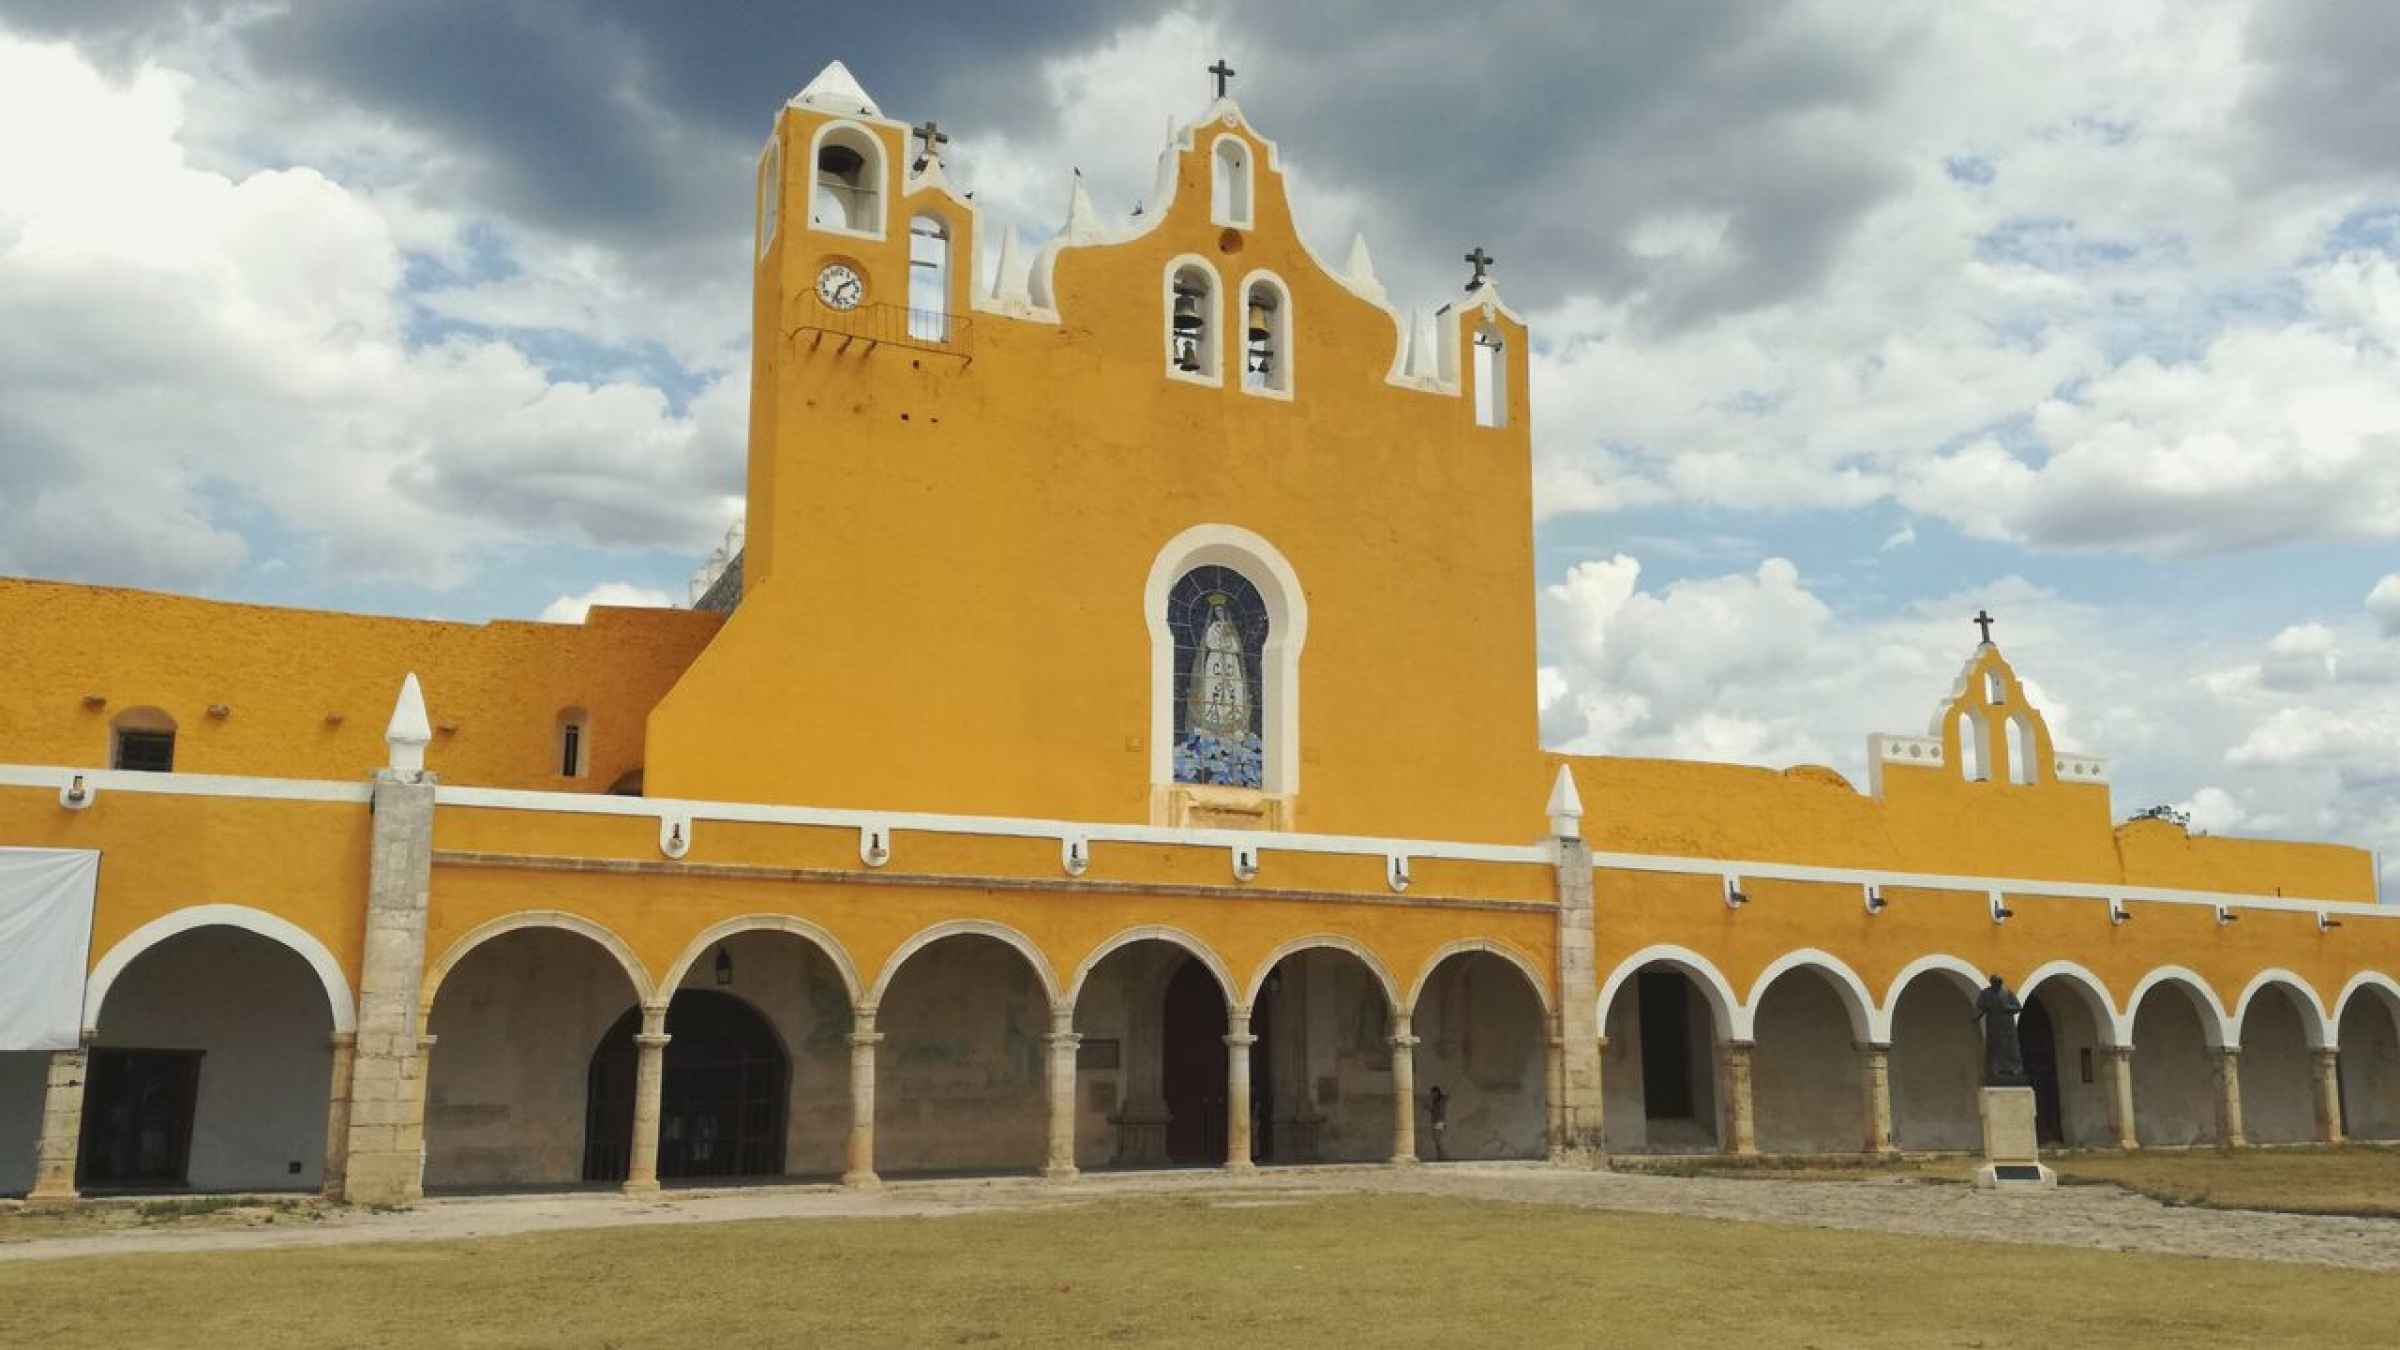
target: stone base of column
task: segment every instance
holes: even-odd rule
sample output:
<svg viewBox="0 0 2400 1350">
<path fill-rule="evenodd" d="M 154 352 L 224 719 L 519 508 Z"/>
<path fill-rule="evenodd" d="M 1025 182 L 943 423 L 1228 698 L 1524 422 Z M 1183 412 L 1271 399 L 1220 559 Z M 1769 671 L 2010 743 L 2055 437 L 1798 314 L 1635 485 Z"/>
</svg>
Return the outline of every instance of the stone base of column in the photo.
<svg viewBox="0 0 2400 1350">
<path fill-rule="evenodd" d="M 872 1170 L 865 1171 L 846 1171 L 841 1178 L 841 1183 L 844 1187 L 856 1190 L 869 1190 L 880 1189 L 882 1184 L 879 1175 Z"/>
<path fill-rule="evenodd" d="M 1396 1154 L 1387 1159 L 1388 1165 L 1399 1167 L 1413 1167 L 1420 1166 L 1423 1160 L 1411 1154 Z"/>
<path fill-rule="evenodd" d="M 1245 1175 L 1254 1174 L 1259 1170 L 1255 1162 L 1245 1160 L 1237 1162 L 1229 1161 L 1223 1168 L 1225 1172 Z"/>
<path fill-rule="evenodd" d="M 1045 1167 L 1042 1174 L 1045 1180 L 1057 1183 L 1072 1182 L 1080 1176 L 1080 1169 L 1073 1165 L 1054 1165 Z"/>
<path fill-rule="evenodd" d="M 639 1181 L 630 1180 L 621 1184 L 620 1189 L 621 1193 L 631 1196 L 653 1196 L 659 1194 L 661 1190 L 660 1183 L 655 1180 Z"/>
</svg>

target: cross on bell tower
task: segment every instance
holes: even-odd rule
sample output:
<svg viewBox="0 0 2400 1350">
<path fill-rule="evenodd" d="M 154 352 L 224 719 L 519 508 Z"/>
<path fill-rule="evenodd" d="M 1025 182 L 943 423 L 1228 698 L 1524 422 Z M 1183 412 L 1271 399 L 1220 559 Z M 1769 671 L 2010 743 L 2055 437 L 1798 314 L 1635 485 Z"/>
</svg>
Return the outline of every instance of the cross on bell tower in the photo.
<svg viewBox="0 0 2400 1350">
<path fill-rule="evenodd" d="M 1981 645 L 1991 645 L 1991 627 L 1997 621 L 1979 606 L 1979 611 L 1972 621 L 1978 625 L 1981 632 Z"/>
<path fill-rule="evenodd" d="M 1237 73 L 1221 56 L 1213 65 L 1206 69 L 1216 79 L 1216 95 L 1218 99 L 1223 99 L 1227 96 L 1229 81 Z"/>
<path fill-rule="evenodd" d="M 923 141 L 923 148 L 911 168 L 921 172 L 928 163 L 937 159 L 940 154 L 939 147 L 948 143 L 951 138 L 940 130 L 936 122 L 929 118 L 926 122 L 911 129 L 913 135 Z"/>
<path fill-rule="evenodd" d="M 1480 245 L 1463 257 L 1475 269 L 1466 289 L 1471 290 L 1478 289 L 1484 285 L 1489 267 L 1496 262 Z"/>
</svg>

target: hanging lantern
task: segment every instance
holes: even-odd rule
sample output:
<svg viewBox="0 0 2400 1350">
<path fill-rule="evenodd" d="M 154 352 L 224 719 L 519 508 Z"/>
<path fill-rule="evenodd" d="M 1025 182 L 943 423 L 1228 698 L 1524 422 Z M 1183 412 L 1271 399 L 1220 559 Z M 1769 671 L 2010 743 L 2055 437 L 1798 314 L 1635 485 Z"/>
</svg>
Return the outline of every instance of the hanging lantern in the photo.
<svg viewBox="0 0 2400 1350">
<path fill-rule="evenodd" d="M 714 973 L 715 983 L 720 987 L 730 987 L 734 981 L 734 967 L 729 952 L 721 944 L 716 953 L 714 963 Z"/>
</svg>

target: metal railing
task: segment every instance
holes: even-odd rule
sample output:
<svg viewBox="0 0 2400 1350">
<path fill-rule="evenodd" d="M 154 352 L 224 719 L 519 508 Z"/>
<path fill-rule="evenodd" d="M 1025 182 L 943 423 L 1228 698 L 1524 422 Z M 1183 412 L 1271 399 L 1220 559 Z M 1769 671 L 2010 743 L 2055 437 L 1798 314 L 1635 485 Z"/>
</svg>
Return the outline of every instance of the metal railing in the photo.
<svg viewBox="0 0 2400 1350">
<path fill-rule="evenodd" d="M 970 317 L 943 310 L 893 304 L 864 304 L 846 310 L 833 308 L 812 292 L 807 295 L 795 337 L 814 333 L 818 342 L 838 338 L 841 351 L 860 346 L 889 345 L 953 356 L 971 364 L 973 327 Z"/>
</svg>

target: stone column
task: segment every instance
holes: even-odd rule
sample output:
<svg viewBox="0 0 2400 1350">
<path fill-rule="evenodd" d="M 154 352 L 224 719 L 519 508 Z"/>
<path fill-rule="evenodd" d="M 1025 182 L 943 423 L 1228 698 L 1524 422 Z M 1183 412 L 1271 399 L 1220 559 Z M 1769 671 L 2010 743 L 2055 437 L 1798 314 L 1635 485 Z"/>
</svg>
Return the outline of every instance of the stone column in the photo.
<svg viewBox="0 0 2400 1350">
<path fill-rule="evenodd" d="M 2134 1102 L 2132 1061 L 2134 1046 L 2100 1046 L 2108 1097 L 2108 1121 L 2119 1149 L 2131 1151 L 2139 1148 Z"/>
<path fill-rule="evenodd" d="M 1860 1056 L 1864 1105 L 1864 1149 L 1869 1154 L 1890 1155 L 1898 1153 L 1893 1137 L 1893 1118 L 1889 1071 L 1889 1045 L 1880 1043 L 1861 1043 L 1856 1046 Z"/>
<path fill-rule="evenodd" d="M 2345 1141 L 2342 1125 L 2339 1080 L 2339 1048 L 2327 1047 L 2312 1051 L 2315 1109 L 2318 1142 L 2337 1146 Z"/>
<path fill-rule="evenodd" d="M 1073 1030 L 1073 1006 L 1062 1005 L 1052 1010 L 1051 1030 L 1045 1039 L 1048 1047 L 1048 1161 L 1043 1174 L 1051 1181 L 1067 1181 L 1076 1178 L 1076 1113 L 1077 1053 L 1082 1037 Z"/>
<path fill-rule="evenodd" d="M 375 773 L 369 886 L 350 1092 L 342 1198 L 352 1203 L 397 1206 L 412 1203 L 422 1197 L 424 1064 L 420 1044 L 427 913 L 436 789 L 434 776 L 418 771 L 387 769 Z"/>
<path fill-rule="evenodd" d="M 36 1176 L 28 1197 L 29 1202 L 69 1202 L 78 1198 L 76 1178 L 89 1050 L 82 1047 L 49 1053 L 40 1133 L 36 1147 Z"/>
<path fill-rule="evenodd" d="M 1389 1161 L 1394 1165 L 1413 1166 L 1419 1162 L 1414 1124 L 1416 1106 L 1414 1090 L 1413 1051 L 1420 1039 L 1411 1034 L 1411 1016 L 1404 1012 L 1394 1012 L 1390 1019 L 1391 1033 L 1387 1039 L 1392 1051 L 1391 1069 L 1394 1092 L 1394 1151 Z"/>
<path fill-rule="evenodd" d="M 851 1047 L 851 1124 L 847 1142 L 846 1168 L 842 1183 L 853 1188 L 872 1188 L 880 1185 L 875 1166 L 875 1146 L 876 1046 L 884 1038 L 875 1031 L 876 1008 L 869 1006 L 854 1008 L 854 1025 L 849 1040 Z"/>
<path fill-rule="evenodd" d="M 1724 1126 L 1719 1151 L 1734 1156 L 1755 1156 L 1757 1152 L 1752 1085 L 1753 1041 L 1718 1041 L 1721 1117 Z"/>
<path fill-rule="evenodd" d="M 1599 1014 L 1594 931 L 1595 897 L 1591 853 L 1581 838 L 1558 838 L 1556 872 L 1559 903 L 1557 950 L 1561 1080 L 1554 1101 L 1562 1138 L 1553 1150 L 1554 1157 L 1596 1156 L 1605 1151 Z M 1575 828 L 1580 815 L 1554 820 L 1554 831 L 1562 824 Z"/>
<path fill-rule="evenodd" d="M 2217 1047 L 2212 1052 L 2215 1085 L 2217 1090 L 2217 1120 L 2220 1146 L 2238 1148 L 2247 1146 L 2243 1118 L 2240 1079 L 2240 1051 L 2237 1046 Z"/>
<path fill-rule="evenodd" d="M 1250 1033 L 1250 1007 L 1236 1006 L 1228 1010 L 1228 1033 L 1223 1040 L 1228 1048 L 1227 1145 L 1227 1169 L 1234 1172 L 1255 1171 L 1251 1148 L 1250 1053 L 1257 1038 Z"/>
<path fill-rule="evenodd" d="M 1546 1150 L 1549 1161 L 1555 1164 L 1566 1162 L 1567 1154 L 1564 1109 L 1564 1042 L 1553 1019 L 1545 1057 L 1546 1121 Z"/>
<path fill-rule="evenodd" d="M 320 1193 L 328 1199 L 338 1199 L 343 1193 L 346 1168 L 350 1111 L 351 1077 L 356 1038 L 355 1033 L 336 1033 L 331 1040 L 331 1069 L 326 1131 L 326 1144 L 322 1170 Z"/>
<path fill-rule="evenodd" d="M 671 1038 L 665 1031 L 667 1004 L 645 1004 L 642 1009 L 642 1031 L 634 1037 L 637 1048 L 637 1064 L 628 1175 L 621 1189 L 630 1194 L 654 1194 L 660 1190 L 657 1171 L 665 1049 Z"/>
</svg>

